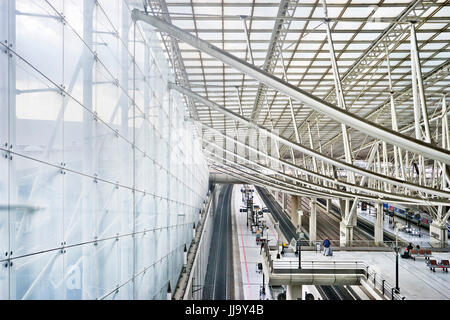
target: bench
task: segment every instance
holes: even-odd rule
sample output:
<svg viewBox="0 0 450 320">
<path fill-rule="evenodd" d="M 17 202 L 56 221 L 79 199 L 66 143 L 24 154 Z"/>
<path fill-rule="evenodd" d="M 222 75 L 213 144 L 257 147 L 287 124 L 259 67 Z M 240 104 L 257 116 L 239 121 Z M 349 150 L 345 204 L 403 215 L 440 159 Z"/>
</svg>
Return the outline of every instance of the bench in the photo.
<svg viewBox="0 0 450 320">
<path fill-rule="evenodd" d="M 431 270 L 434 272 L 435 272 L 435 268 L 438 267 L 437 261 L 433 259 L 429 260 L 426 263 L 426 264 L 430 269 Z"/>
<path fill-rule="evenodd" d="M 438 265 L 438 267 L 443 269 L 443 271 L 448 272 L 448 268 L 450 268 L 449 261 L 450 260 L 441 260 L 441 261 Z"/>
<path fill-rule="evenodd" d="M 411 256 L 415 261 L 416 257 L 423 257 L 426 259 L 424 260 L 429 260 L 432 255 L 432 254 L 431 250 L 425 250 L 421 249 L 417 250 L 418 249 L 412 249 L 411 252 Z"/>
<path fill-rule="evenodd" d="M 440 263 L 437 263 L 437 261 L 433 259 L 427 261 L 427 265 L 434 273 L 436 268 L 440 268 L 444 270 L 442 271 L 448 272 L 448 268 L 450 268 L 450 265 L 448 260 L 441 260 Z"/>
</svg>

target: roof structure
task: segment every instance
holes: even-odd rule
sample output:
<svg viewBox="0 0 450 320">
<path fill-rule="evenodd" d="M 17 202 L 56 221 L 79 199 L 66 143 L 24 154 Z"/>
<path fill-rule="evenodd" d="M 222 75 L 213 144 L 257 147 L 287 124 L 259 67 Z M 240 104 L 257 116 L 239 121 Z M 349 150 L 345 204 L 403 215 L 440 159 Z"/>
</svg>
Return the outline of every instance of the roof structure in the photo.
<svg viewBox="0 0 450 320">
<path fill-rule="evenodd" d="M 345 110 L 348 114 L 364 120 L 370 126 L 380 126 L 428 146 L 440 148 L 447 157 L 448 145 L 443 123 L 447 115 L 445 95 L 449 91 L 450 69 L 450 2 L 443 0 L 422 1 L 384 0 L 355 1 L 335 0 L 250 1 L 160 0 L 143 0 L 142 5 L 147 14 L 161 17 L 186 33 L 205 41 L 233 58 L 246 63 L 322 102 Z M 432 188 L 443 183 L 433 180 L 432 175 L 445 177 L 445 167 L 438 165 L 431 167 L 435 158 L 398 150 L 402 147 L 377 138 L 372 132 L 347 124 L 305 102 L 280 90 L 182 40 L 162 32 L 162 40 L 167 48 L 169 42 L 171 49 L 166 52 L 175 69 L 180 68 L 178 61 L 182 61 L 183 73 L 177 72 L 177 84 L 191 92 L 185 95 L 187 109 L 201 128 L 204 145 L 211 143 L 224 149 L 219 162 L 238 162 L 237 157 L 241 156 L 248 159 L 252 151 L 237 147 L 232 138 L 254 147 L 256 163 L 269 163 L 260 151 L 324 175 L 331 175 L 323 161 L 300 148 L 288 144 L 293 142 L 326 156 L 388 176 L 400 178 L 400 167 L 412 174 L 410 179 L 402 176 L 402 180 Z M 282 136 L 274 142 L 266 142 L 270 135 L 260 130 L 251 130 L 253 124 Z M 423 166 L 423 183 L 413 177 L 416 164 Z M 350 174 L 343 173 L 348 181 L 362 181 L 360 176 L 355 180 Z M 246 120 L 242 121 L 222 111 L 230 111 Z M 261 172 L 269 172 L 273 165 L 269 165 Z M 333 177 L 342 176 L 339 169 Z M 281 165 L 281 170 L 285 172 L 287 166 Z M 298 176 L 296 169 L 290 174 Z M 243 163 L 246 168 L 255 166 Z"/>
</svg>

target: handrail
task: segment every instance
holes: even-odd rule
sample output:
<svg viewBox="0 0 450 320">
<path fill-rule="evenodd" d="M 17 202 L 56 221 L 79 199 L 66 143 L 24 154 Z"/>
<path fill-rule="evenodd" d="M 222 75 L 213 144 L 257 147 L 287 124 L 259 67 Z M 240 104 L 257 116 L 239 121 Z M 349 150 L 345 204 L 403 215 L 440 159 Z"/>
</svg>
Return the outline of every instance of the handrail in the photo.
<svg viewBox="0 0 450 320">
<path fill-rule="evenodd" d="M 331 261 L 303 260 L 300 263 L 301 269 L 306 271 L 314 273 L 314 270 L 320 270 L 327 269 L 336 271 L 343 270 L 355 270 L 359 274 L 366 278 L 366 283 L 371 286 L 374 290 L 378 291 L 384 297 L 393 300 L 404 300 L 405 298 L 398 293 L 392 285 L 391 285 L 375 271 L 371 269 L 369 265 L 363 261 L 335 260 Z M 289 270 L 289 274 L 295 274 L 294 270 L 298 272 L 300 271 L 299 266 L 299 260 L 287 259 L 273 260 L 267 243 L 264 243 L 263 250 L 264 256 L 267 260 L 270 268 L 270 273 L 276 273 L 276 270 Z"/>
</svg>

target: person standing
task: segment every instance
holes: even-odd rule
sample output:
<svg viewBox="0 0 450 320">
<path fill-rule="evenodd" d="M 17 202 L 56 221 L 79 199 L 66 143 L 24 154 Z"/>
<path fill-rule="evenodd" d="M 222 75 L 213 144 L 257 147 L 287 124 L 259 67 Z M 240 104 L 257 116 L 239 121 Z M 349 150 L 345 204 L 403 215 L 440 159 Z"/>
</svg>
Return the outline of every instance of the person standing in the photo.
<svg viewBox="0 0 450 320">
<path fill-rule="evenodd" d="M 324 255 L 327 256 L 329 255 L 330 250 L 330 246 L 331 244 L 329 239 L 327 238 L 329 237 L 325 237 L 325 240 L 323 241 L 324 251 Z"/>
</svg>

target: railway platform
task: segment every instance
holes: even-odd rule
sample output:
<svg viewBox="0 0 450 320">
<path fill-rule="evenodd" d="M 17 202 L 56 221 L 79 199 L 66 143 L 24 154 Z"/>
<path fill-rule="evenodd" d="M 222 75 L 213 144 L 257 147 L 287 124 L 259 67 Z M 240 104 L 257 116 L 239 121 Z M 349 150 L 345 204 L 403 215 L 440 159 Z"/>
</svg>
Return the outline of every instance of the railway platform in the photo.
<svg viewBox="0 0 450 320">
<path fill-rule="evenodd" d="M 240 281 L 235 281 L 235 286 L 240 288 L 234 292 L 240 291 L 242 296 L 235 298 L 246 299 L 277 299 L 272 297 L 269 287 L 270 276 L 265 269 L 264 272 L 258 272 L 258 263 L 262 263 L 264 259 L 264 252 L 260 245 L 256 243 L 255 236 L 247 225 L 247 213 L 239 211 L 244 206 L 240 190 L 243 185 L 235 185 L 232 190 L 231 201 L 231 211 L 233 222 L 233 237 L 240 249 L 234 252 L 240 257 L 233 257 L 235 272 L 240 275 Z M 314 264 L 329 267 L 334 264 L 336 270 L 336 265 L 357 264 L 370 268 L 369 273 L 355 272 L 355 281 L 340 282 L 343 284 L 357 288 L 362 286 L 358 279 L 372 279 L 377 281 L 381 279 L 393 286 L 396 282 L 396 275 L 395 268 L 396 260 L 395 253 L 387 247 L 385 251 L 378 248 L 336 248 L 332 257 L 324 256 L 321 252 L 317 252 L 310 247 L 305 247 L 301 254 L 302 266 L 306 269 L 307 265 Z M 398 277 L 399 281 L 400 295 L 408 300 L 425 299 L 450 299 L 450 278 L 449 273 L 437 271 L 433 272 L 428 268 L 424 259 L 399 259 L 399 270 Z M 280 259 L 276 259 L 277 251 L 271 251 L 271 257 L 275 262 L 282 279 L 287 273 L 292 282 L 292 276 L 298 268 L 298 256 L 293 253 L 286 252 Z M 264 213 L 263 217 L 268 228 L 264 235 L 268 239 L 269 247 L 275 248 L 279 236 L 270 213 Z M 326 278 L 323 282 L 306 281 L 301 285 L 302 295 L 306 292 L 318 292 L 317 287 L 328 283 L 330 279 Z M 432 257 L 438 260 L 450 259 L 450 252 L 435 251 Z M 256 189 L 253 195 L 254 205 L 265 207 L 264 203 Z M 265 296 L 261 297 L 260 293 L 264 278 Z M 270 284 L 281 285 L 283 281 L 281 280 Z M 284 271 L 280 271 L 280 265 L 285 269 Z"/>
</svg>

